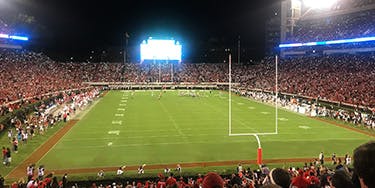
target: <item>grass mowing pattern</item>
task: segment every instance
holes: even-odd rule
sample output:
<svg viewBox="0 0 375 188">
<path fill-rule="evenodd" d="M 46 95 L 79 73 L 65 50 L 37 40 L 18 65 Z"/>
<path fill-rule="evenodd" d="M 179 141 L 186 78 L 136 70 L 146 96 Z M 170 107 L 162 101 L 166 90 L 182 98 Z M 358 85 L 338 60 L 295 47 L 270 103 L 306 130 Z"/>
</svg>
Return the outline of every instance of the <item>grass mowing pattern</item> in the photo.
<svg viewBox="0 0 375 188">
<path fill-rule="evenodd" d="M 129 165 L 181 163 L 194 162 L 240 160 L 255 159 L 257 144 L 254 138 L 249 136 L 228 137 L 228 94 L 220 91 L 201 91 L 201 97 L 189 97 L 179 96 L 177 91 L 166 91 L 158 101 L 159 91 L 143 91 L 129 92 L 111 91 L 84 117 L 71 130 L 39 163 L 45 165 L 50 169 L 84 168 Z M 329 155 L 335 151 L 339 156 L 350 152 L 358 145 L 371 139 L 367 136 L 283 110 L 279 110 L 279 135 L 260 136 L 264 153 L 264 158 L 279 158 L 316 157 L 321 150 Z M 275 128 L 275 108 L 237 96 L 233 95 L 232 112 L 233 122 L 232 120 L 233 133 L 273 132 Z"/>
</svg>

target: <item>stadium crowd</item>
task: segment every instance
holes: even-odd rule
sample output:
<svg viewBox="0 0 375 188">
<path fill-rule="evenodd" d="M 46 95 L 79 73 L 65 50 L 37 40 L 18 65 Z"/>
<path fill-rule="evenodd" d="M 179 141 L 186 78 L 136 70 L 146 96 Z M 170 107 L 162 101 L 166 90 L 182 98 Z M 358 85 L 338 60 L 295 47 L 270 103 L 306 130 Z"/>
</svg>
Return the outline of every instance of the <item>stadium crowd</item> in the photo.
<svg viewBox="0 0 375 188">
<path fill-rule="evenodd" d="M 172 82 L 172 76 L 175 83 L 188 82 L 198 83 L 205 82 L 228 82 L 228 64 L 170 64 L 159 65 L 154 63 L 134 64 L 108 63 L 62 63 L 53 61 L 43 54 L 25 51 L 9 50 L 0 50 L 0 91 L 1 115 L 12 107 L 12 101 L 36 98 L 40 99 L 46 94 L 65 90 L 81 88 L 87 86 L 84 82 L 129 82 L 136 83 L 159 82 Z M 288 93 L 326 100 L 373 108 L 375 104 L 375 58 L 371 56 L 360 56 L 348 55 L 342 56 L 310 57 L 283 59 L 279 64 L 278 69 L 279 73 L 278 78 L 280 92 Z M 270 91 L 275 91 L 275 64 L 273 58 L 266 58 L 262 62 L 253 64 L 232 64 L 232 80 L 249 89 L 260 89 Z"/>
<path fill-rule="evenodd" d="M 334 40 L 355 38 L 362 37 L 372 37 L 375 33 L 374 26 L 375 10 L 373 9 L 368 10 L 343 14 L 334 14 L 330 16 L 319 17 L 319 13 L 309 13 L 313 15 L 300 19 L 297 23 L 295 27 L 293 32 L 287 38 L 286 42 L 302 42 L 321 41 Z M 349 3 L 345 4 L 348 5 Z"/>
</svg>

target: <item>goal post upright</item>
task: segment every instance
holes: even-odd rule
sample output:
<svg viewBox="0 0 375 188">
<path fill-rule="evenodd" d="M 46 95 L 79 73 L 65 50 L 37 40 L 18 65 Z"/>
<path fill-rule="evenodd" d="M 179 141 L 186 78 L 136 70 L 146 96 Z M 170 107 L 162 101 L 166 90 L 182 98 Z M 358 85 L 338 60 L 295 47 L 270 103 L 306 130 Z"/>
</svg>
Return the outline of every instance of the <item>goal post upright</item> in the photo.
<svg viewBox="0 0 375 188">
<path fill-rule="evenodd" d="M 275 57 L 275 130 L 276 128 L 275 132 L 277 135 L 278 131 L 278 64 L 279 58 L 277 54 Z"/>
<path fill-rule="evenodd" d="M 229 60 L 228 67 L 229 65 L 228 69 L 229 67 L 228 75 L 229 79 L 228 81 L 229 85 L 229 89 L 228 94 L 229 92 L 228 108 L 228 119 L 229 123 L 228 121 L 229 127 L 229 135 L 233 134 L 232 133 L 232 108 L 231 110 L 232 105 L 231 88 L 231 78 L 232 80 L 231 75 L 231 54 L 229 54 Z"/>
<path fill-rule="evenodd" d="M 228 131 L 229 135 L 227 136 L 254 136 L 256 139 L 258 145 L 257 152 L 257 164 L 260 165 L 262 164 L 262 150 L 261 143 L 259 137 L 259 136 L 272 135 L 277 135 L 278 133 L 278 68 L 279 58 L 276 54 L 275 59 L 275 90 L 274 88 L 275 94 L 275 101 L 274 99 L 275 105 L 275 131 L 273 132 L 253 133 L 232 133 L 232 98 L 231 94 L 232 86 L 232 71 L 231 69 L 232 67 L 231 63 L 232 59 L 231 54 L 229 54 L 228 73 L 228 91 L 229 95 L 228 100 L 228 121 L 229 129 Z"/>
</svg>

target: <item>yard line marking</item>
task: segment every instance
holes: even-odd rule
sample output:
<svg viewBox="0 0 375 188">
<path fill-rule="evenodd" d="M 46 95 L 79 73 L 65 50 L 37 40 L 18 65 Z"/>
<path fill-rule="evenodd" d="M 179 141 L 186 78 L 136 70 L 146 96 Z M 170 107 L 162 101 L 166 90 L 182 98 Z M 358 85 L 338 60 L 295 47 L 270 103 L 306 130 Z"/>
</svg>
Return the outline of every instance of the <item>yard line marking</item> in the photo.
<svg viewBox="0 0 375 188">
<path fill-rule="evenodd" d="M 119 135 L 120 133 L 120 131 L 119 130 L 116 130 L 112 131 L 108 131 L 108 134 L 112 134 Z"/>
<path fill-rule="evenodd" d="M 170 114 L 166 108 L 165 107 L 163 103 L 160 103 L 161 106 L 163 110 L 168 116 L 169 119 L 172 123 L 175 128 L 179 134 L 179 135 L 183 137 L 184 141 L 187 142 L 187 140 L 185 134 L 183 133 L 178 125 L 174 119 Z"/>
<path fill-rule="evenodd" d="M 304 129 L 311 129 L 311 127 L 307 126 L 305 126 L 301 125 L 303 126 L 298 126 L 299 128 Z"/>
<path fill-rule="evenodd" d="M 250 126 L 249 126 L 244 122 L 236 118 L 233 118 L 235 119 L 231 119 L 237 122 L 246 127 L 246 128 L 251 130 L 255 132 L 253 133 L 258 133 L 259 131 L 255 129 Z M 220 108 L 215 108 L 215 106 L 213 106 L 213 105 L 206 102 L 202 102 L 211 108 L 215 111 L 225 114 L 226 114 L 226 112 L 222 112 L 224 111 L 219 109 Z"/>
<path fill-rule="evenodd" d="M 112 123 L 113 124 L 117 124 L 122 125 L 122 121 L 121 120 L 115 121 L 117 120 L 113 120 Z"/>
</svg>

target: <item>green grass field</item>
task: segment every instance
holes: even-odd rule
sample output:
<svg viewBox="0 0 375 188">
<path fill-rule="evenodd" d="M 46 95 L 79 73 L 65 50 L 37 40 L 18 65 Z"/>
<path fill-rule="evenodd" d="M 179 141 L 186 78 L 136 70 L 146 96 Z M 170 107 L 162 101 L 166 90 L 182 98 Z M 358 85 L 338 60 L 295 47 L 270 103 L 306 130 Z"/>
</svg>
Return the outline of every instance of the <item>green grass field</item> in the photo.
<svg viewBox="0 0 375 188">
<path fill-rule="evenodd" d="M 159 164 L 256 159 L 256 150 L 258 146 L 254 137 L 250 136 L 228 136 L 228 93 L 219 91 L 200 91 L 200 97 L 179 96 L 179 91 L 166 91 L 158 101 L 159 91 L 137 91 L 133 94 L 125 91 L 111 91 L 94 106 L 38 163 L 46 165 L 50 169 L 60 169 L 102 167 L 112 167 L 124 165 Z M 356 146 L 372 139 L 368 136 L 287 111 L 279 109 L 278 134 L 259 136 L 263 147 L 263 155 L 265 159 L 312 157 L 317 157 L 320 151 L 326 152 L 326 157 L 335 152 L 340 156 L 351 153 Z M 232 133 L 254 133 L 275 132 L 275 107 L 263 104 L 241 97 L 233 95 L 232 100 Z"/>
</svg>

